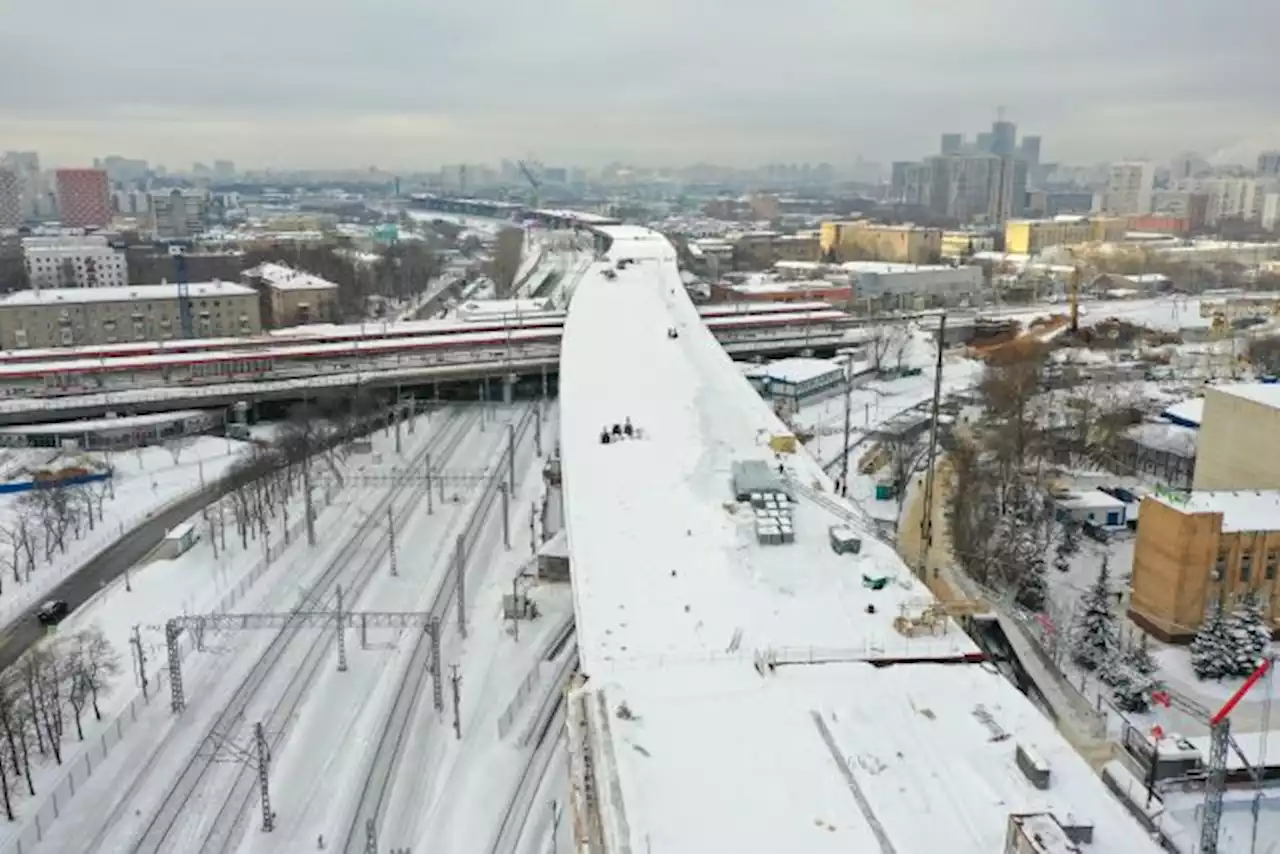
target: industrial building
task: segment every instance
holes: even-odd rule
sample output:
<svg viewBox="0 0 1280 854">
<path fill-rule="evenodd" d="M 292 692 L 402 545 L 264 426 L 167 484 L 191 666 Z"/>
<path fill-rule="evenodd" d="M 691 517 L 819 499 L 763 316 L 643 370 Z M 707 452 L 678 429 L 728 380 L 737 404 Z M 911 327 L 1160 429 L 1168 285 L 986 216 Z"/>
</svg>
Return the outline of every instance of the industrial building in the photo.
<svg viewBox="0 0 1280 854">
<path fill-rule="evenodd" d="M 22 239 L 24 262 L 31 288 L 71 288 L 120 287 L 128 284 L 128 267 L 125 253 L 110 246 L 106 238 L 100 235 L 27 237 Z"/>
<path fill-rule="evenodd" d="M 1280 454 L 1276 453 L 1276 437 L 1280 435 L 1280 385 L 1257 383 L 1241 383 L 1206 388 L 1197 444 L 1197 453 L 1193 485 L 1195 490 L 1280 490 Z"/>
<path fill-rule="evenodd" d="M 841 270 L 848 275 L 857 306 L 873 310 L 914 310 L 958 304 L 979 293 L 985 280 L 980 266 L 922 265 L 859 261 L 851 261 L 841 265 Z"/>
<path fill-rule="evenodd" d="M 338 287 L 335 283 L 314 275 L 281 264 L 267 262 L 242 273 L 242 280 L 260 294 L 260 315 L 266 328 L 281 328 L 320 322 L 334 322 L 338 320 Z"/>
<path fill-rule="evenodd" d="M 942 234 L 941 229 L 923 228 L 910 225 L 882 225 L 862 220 L 825 222 L 821 224 L 819 241 L 823 258 L 836 261 L 869 260 L 916 264 L 935 263 L 941 258 Z"/>
<path fill-rule="evenodd" d="M 761 395 L 785 406 L 793 413 L 805 402 L 825 395 L 844 384 L 844 366 L 837 361 L 802 357 L 793 357 L 745 369 L 744 374 Z M 869 368 L 863 367 L 855 372 L 860 386 L 870 377 Z"/>
<path fill-rule="evenodd" d="M 6 349 L 49 348 L 172 339 L 184 337 L 178 284 L 19 291 L 0 297 L 0 347 Z M 227 282 L 193 283 L 187 288 L 193 334 L 200 337 L 256 335 L 262 331 L 257 293 L 254 289 Z"/>
<path fill-rule="evenodd" d="M 1134 550 L 1130 618 L 1157 637 L 1170 642 L 1190 642 L 1201 622 L 1207 605 L 1219 600 L 1228 606 L 1250 592 L 1258 597 L 1273 628 L 1280 613 L 1280 586 L 1276 582 L 1280 560 L 1280 490 L 1211 490 L 1191 492 L 1187 497 L 1162 494 L 1144 497 Z"/>
<path fill-rule="evenodd" d="M 1126 220 L 1119 217 L 1084 217 L 1067 215 L 1046 219 L 1018 219 L 1007 221 L 1005 228 L 1005 251 L 1010 253 L 1032 255 L 1054 246 L 1079 244 L 1089 242 L 1115 242 L 1123 239 L 1127 230 Z"/>
</svg>

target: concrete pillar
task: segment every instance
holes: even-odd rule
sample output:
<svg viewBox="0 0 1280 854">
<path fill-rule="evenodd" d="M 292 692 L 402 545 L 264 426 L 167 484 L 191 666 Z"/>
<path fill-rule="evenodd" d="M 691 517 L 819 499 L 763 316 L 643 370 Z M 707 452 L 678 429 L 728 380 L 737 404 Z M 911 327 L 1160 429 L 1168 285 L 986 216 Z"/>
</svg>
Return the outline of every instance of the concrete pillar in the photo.
<svg viewBox="0 0 1280 854">
<path fill-rule="evenodd" d="M 509 374 L 504 378 L 503 387 L 503 400 L 504 404 L 508 405 L 512 404 L 514 397 L 514 391 L 517 380 L 516 374 Z"/>
</svg>

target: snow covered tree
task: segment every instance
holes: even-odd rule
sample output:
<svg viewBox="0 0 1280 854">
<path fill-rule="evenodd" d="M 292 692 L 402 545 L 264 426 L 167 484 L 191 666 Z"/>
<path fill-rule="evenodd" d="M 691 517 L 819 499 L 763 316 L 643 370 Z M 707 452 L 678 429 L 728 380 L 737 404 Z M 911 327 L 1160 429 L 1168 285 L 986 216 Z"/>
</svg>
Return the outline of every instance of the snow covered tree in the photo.
<svg viewBox="0 0 1280 854">
<path fill-rule="evenodd" d="M 1109 561 L 1104 557 L 1097 578 L 1094 583 L 1081 599 L 1081 610 L 1072 642 L 1072 658 L 1075 663 L 1086 670 L 1092 671 L 1101 666 L 1117 648 L 1116 618 L 1111 609 L 1111 599 Z"/>
<path fill-rule="evenodd" d="M 1077 554 L 1080 549 L 1080 528 L 1075 522 L 1067 521 L 1062 524 L 1062 530 L 1058 545 L 1058 551 L 1062 554 L 1069 558 Z"/>
<path fill-rule="evenodd" d="M 1144 632 L 1137 643 L 1130 642 L 1125 650 L 1123 658 L 1127 667 L 1136 673 L 1146 676 L 1153 674 L 1157 670 L 1157 666 L 1150 653 L 1148 646 L 1148 637 Z"/>
<path fill-rule="evenodd" d="M 1066 538 L 1058 540 L 1055 550 L 1053 560 L 1053 566 L 1058 572 L 1065 573 L 1070 570 L 1070 561 L 1071 553 L 1067 548 Z"/>
<path fill-rule="evenodd" d="M 1270 643 L 1270 634 L 1261 604 L 1255 595 L 1249 593 L 1237 605 L 1225 622 L 1227 648 L 1230 658 L 1228 675 L 1243 677 L 1252 673 L 1263 658 Z"/>
<path fill-rule="evenodd" d="M 1047 597 L 1046 568 L 1043 554 L 1037 549 L 1026 556 L 1027 562 L 1021 567 L 1021 573 L 1017 580 L 1015 595 L 1017 603 L 1032 611 L 1039 612 L 1044 610 Z"/>
<path fill-rule="evenodd" d="M 1222 603 L 1220 599 L 1208 604 L 1204 618 L 1190 645 L 1190 659 L 1193 670 L 1200 679 L 1219 679 L 1231 673 L 1233 668 L 1233 660 Z"/>
<path fill-rule="evenodd" d="M 1123 711 L 1133 713 L 1141 713 L 1149 710 L 1151 693 L 1157 688 L 1154 681 L 1149 677 L 1127 668 L 1119 672 L 1117 680 L 1113 688 L 1112 697 L 1117 707 Z"/>
</svg>

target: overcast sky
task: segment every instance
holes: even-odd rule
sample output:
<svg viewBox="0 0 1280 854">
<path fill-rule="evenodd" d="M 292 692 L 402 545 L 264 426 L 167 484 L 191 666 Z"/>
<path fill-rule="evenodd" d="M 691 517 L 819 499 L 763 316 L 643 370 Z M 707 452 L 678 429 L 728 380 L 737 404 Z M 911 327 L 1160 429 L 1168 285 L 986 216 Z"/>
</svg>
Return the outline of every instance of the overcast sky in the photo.
<svg viewBox="0 0 1280 854">
<path fill-rule="evenodd" d="M 932 154 L 943 130 L 974 132 L 988 125 L 1002 103 L 1021 131 L 1045 136 L 1043 159 L 1081 163 L 1140 156 L 1163 158 L 1189 148 L 1241 161 L 1262 147 L 1280 148 L 1280 0 L 328 0 L 123 0 L 3 0 L 0 4 L 0 149 L 35 148 L 51 165 L 82 163 L 112 152 L 185 168 L 191 161 L 227 157 L 243 165 L 423 167 L 528 155 L 549 163 L 674 165 L 702 160 L 738 166 L 773 161 L 888 161 Z"/>
</svg>

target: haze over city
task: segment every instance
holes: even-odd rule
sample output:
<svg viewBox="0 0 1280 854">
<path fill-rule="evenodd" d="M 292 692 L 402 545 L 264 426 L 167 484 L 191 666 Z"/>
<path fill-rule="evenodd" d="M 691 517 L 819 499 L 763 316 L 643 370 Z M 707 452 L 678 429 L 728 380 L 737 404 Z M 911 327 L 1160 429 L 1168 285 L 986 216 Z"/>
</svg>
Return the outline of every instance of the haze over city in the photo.
<svg viewBox="0 0 1280 854">
<path fill-rule="evenodd" d="M 41 150 L 50 166 L 86 162 L 105 151 L 121 151 L 166 164 L 228 156 L 244 166 L 425 168 L 461 158 L 492 160 L 514 152 L 587 165 L 619 161 L 665 166 L 705 161 L 742 166 L 777 160 L 852 163 L 858 156 L 884 162 L 931 152 L 938 127 L 961 127 L 1005 104 L 1012 119 L 1053 139 L 1052 160 L 1083 163 L 1126 158 L 1167 158 L 1184 149 L 1244 162 L 1279 134 L 1274 35 L 1280 25 L 1280 6 L 1269 0 L 1143 2 L 1139 0 L 973 0 L 967 3 L 737 0 L 600 3 L 593 0 L 351 3 L 332 0 L 226 1 L 211 7 L 143 0 L 122 4 L 61 0 L 8 3 L 0 36 L 0 122 L 8 147 Z"/>
</svg>

